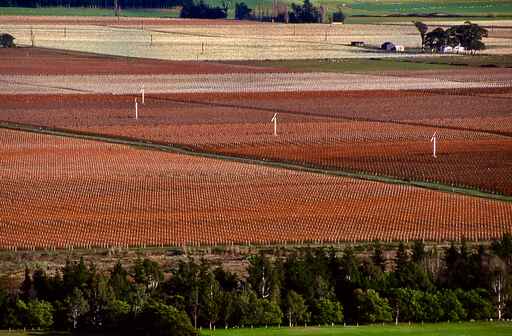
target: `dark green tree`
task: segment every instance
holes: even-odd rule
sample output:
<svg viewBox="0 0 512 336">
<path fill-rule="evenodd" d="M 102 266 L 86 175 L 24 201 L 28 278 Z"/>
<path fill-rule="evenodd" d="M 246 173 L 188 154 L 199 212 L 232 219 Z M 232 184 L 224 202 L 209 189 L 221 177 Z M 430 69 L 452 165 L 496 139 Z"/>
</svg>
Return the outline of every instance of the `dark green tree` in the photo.
<svg viewBox="0 0 512 336">
<path fill-rule="evenodd" d="M 144 330 L 142 330 L 143 334 L 159 336 L 196 336 L 198 333 L 191 323 L 188 317 L 184 312 L 180 311 L 173 307 L 159 302 L 154 301 L 147 304 L 137 320 L 137 325 Z"/>
<path fill-rule="evenodd" d="M 413 23 L 417 29 L 420 34 L 421 38 L 422 51 L 424 49 L 425 43 L 425 37 L 428 31 L 428 27 L 425 23 L 418 21 L 413 21 Z"/>
<path fill-rule="evenodd" d="M 248 5 L 243 2 L 239 3 L 235 3 L 235 19 L 240 20 L 249 20 L 255 18 L 252 14 L 252 9 L 247 6 Z"/>
</svg>

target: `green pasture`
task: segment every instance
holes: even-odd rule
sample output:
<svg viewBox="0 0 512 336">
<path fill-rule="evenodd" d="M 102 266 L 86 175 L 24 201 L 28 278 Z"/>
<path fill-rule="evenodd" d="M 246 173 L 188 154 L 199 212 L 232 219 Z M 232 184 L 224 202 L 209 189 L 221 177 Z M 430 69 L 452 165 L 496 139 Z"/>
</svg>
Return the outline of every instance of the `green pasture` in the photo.
<svg viewBox="0 0 512 336">
<path fill-rule="evenodd" d="M 446 56 L 397 58 L 389 59 L 383 58 L 361 59 L 339 59 L 325 60 L 321 59 L 305 60 L 275 60 L 253 61 L 242 61 L 224 62 L 230 64 L 236 64 L 267 67 L 279 67 L 288 69 L 292 71 L 313 72 L 329 72 L 352 73 L 390 71 L 400 71 L 443 70 L 458 69 L 462 67 L 512 67 L 512 56 L 507 55 L 503 56 L 483 56 Z"/>
<path fill-rule="evenodd" d="M 386 325 L 357 326 L 315 327 L 298 327 L 290 328 L 286 327 L 230 329 L 226 329 L 220 328 L 214 331 L 207 330 L 203 329 L 200 333 L 201 336 L 388 336 L 392 335 L 403 336 L 508 336 L 512 334 L 512 322 L 466 322 L 462 323 L 413 324 L 412 325 L 404 324 L 396 326 L 390 324 Z M 0 336 L 38 336 L 57 335 L 66 336 L 72 334 L 63 332 L 11 331 L 0 331 Z M 83 336 L 94 335 L 98 336 L 98 334 L 88 333 L 78 333 Z"/>
<path fill-rule="evenodd" d="M 420 324 L 410 325 L 405 324 L 400 326 L 388 325 L 387 326 L 377 325 L 367 326 L 325 327 L 290 328 L 284 327 L 280 328 L 230 329 L 229 330 L 219 329 L 215 331 L 202 331 L 201 336 L 308 336 L 388 336 L 392 335 L 403 336 L 503 336 L 512 334 L 512 323 L 493 323 L 485 322 L 471 323 L 468 322 L 464 323 L 458 323 Z"/>
<path fill-rule="evenodd" d="M 453 68 L 456 66 L 441 63 L 435 64 L 416 62 L 412 62 L 407 59 L 337 59 L 333 60 L 281 60 L 228 62 L 232 64 L 241 64 L 254 66 L 273 67 L 279 67 L 286 68 L 292 71 L 311 72 L 338 72 L 342 73 L 359 72 L 393 71 L 412 70 L 440 70 Z"/>
</svg>

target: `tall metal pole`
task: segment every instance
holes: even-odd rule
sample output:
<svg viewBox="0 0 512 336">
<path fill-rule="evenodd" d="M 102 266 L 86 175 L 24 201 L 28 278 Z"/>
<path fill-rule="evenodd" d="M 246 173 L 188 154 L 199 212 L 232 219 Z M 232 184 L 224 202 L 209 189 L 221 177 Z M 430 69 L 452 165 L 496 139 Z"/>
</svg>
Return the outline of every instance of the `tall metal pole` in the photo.
<svg viewBox="0 0 512 336">
<path fill-rule="evenodd" d="M 137 121 L 138 117 L 138 105 L 137 98 L 135 98 L 135 118 Z"/>
<path fill-rule="evenodd" d="M 273 135 L 276 136 L 277 136 L 277 114 L 276 112 L 271 120 L 274 124 L 274 131 Z"/>
<path fill-rule="evenodd" d="M 435 132 L 432 137 L 431 140 L 431 141 L 433 144 L 433 156 L 434 158 L 438 157 L 436 155 L 436 136 L 437 132 Z"/>
</svg>

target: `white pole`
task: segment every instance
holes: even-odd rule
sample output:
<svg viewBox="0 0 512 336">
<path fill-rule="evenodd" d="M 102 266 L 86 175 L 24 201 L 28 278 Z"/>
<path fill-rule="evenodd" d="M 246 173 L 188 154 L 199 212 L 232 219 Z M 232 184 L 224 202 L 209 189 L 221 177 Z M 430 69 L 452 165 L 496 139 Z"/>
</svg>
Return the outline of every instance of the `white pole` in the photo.
<svg viewBox="0 0 512 336">
<path fill-rule="evenodd" d="M 141 94 L 142 103 L 144 106 L 145 102 L 145 98 L 144 85 L 142 85 Z"/>
<path fill-rule="evenodd" d="M 436 155 L 436 133 L 438 132 L 435 132 L 432 137 L 431 140 L 431 141 L 433 144 L 433 156 L 434 158 L 438 157 Z"/>
<path fill-rule="evenodd" d="M 135 98 L 135 118 L 137 121 L 138 117 L 138 105 L 137 98 Z"/>
<path fill-rule="evenodd" d="M 274 124 L 274 131 L 273 135 L 276 136 L 277 136 L 277 114 L 276 112 L 271 120 Z"/>
</svg>

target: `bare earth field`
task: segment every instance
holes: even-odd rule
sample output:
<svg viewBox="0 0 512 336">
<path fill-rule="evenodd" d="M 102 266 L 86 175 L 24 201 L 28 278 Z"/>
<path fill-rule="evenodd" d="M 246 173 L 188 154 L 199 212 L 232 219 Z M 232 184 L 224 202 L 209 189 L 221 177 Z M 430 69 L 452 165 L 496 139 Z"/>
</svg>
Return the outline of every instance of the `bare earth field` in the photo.
<svg viewBox="0 0 512 336">
<path fill-rule="evenodd" d="M 285 69 L 261 67 L 230 65 L 211 62 L 157 60 L 153 59 L 130 59 L 112 56 L 78 52 L 49 49 L 24 47 L 26 48 L 3 49 L 0 53 L 0 75 L 50 76 L 69 75 L 151 75 L 174 74 L 205 74 L 238 73 L 256 73 L 263 72 L 267 73 L 283 71 Z"/>
<path fill-rule="evenodd" d="M 0 140 L 3 146 L 0 174 L 2 185 L 0 192 L 0 240 L 1 248 L 123 246 L 241 243 L 274 243 L 316 241 L 333 242 L 337 241 L 418 239 L 433 240 L 456 239 L 463 237 L 478 239 L 496 238 L 512 229 L 512 204 L 410 187 L 319 175 L 160 152 L 137 150 L 124 146 L 5 130 L 0 130 Z"/>
</svg>

